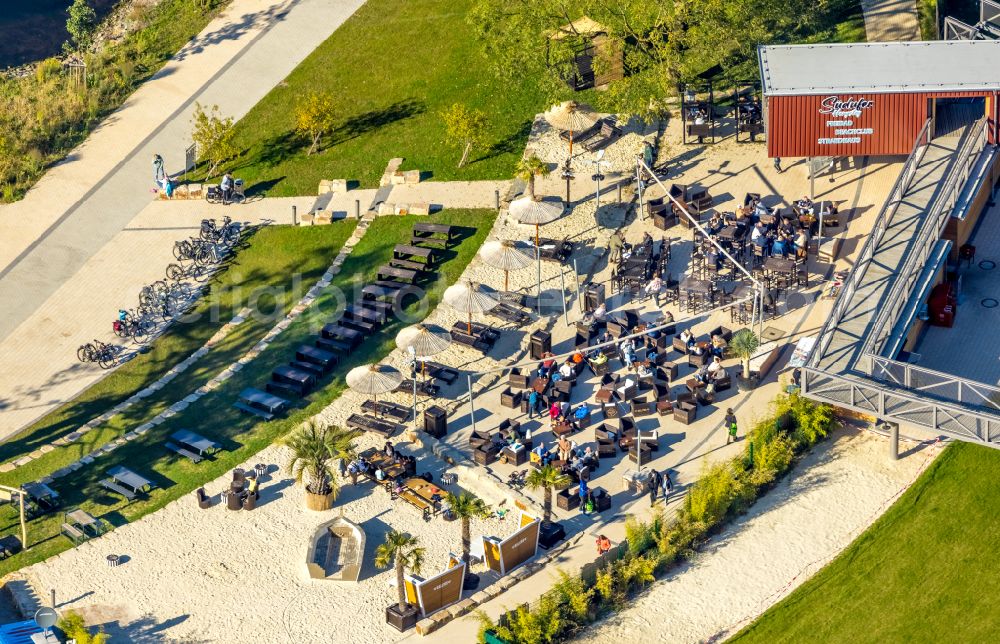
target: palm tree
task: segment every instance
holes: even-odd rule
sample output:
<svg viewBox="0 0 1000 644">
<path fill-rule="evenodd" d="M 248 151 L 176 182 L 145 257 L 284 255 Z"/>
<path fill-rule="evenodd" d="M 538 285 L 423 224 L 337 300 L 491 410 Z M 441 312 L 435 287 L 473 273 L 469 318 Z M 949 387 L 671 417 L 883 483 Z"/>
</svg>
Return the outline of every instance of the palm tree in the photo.
<svg viewBox="0 0 1000 644">
<path fill-rule="evenodd" d="M 470 523 L 472 518 L 486 518 L 490 515 L 490 511 L 486 503 L 480 498 L 471 493 L 463 492 L 457 496 L 449 491 L 446 501 L 451 512 L 455 517 L 461 520 L 462 542 L 462 561 L 468 566 L 469 562 L 471 543 L 471 532 Z"/>
<path fill-rule="evenodd" d="M 750 371 L 750 361 L 759 349 L 760 341 L 757 335 L 749 328 L 743 328 L 736 332 L 729 343 L 728 348 L 733 355 L 741 360 L 743 371 L 743 380 L 748 382 L 751 376 Z"/>
<path fill-rule="evenodd" d="M 353 441 L 359 436 L 360 432 L 344 429 L 338 426 L 326 426 L 314 420 L 309 420 L 284 440 L 285 444 L 291 451 L 287 468 L 298 483 L 306 481 L 306 491 L 314 495 L 329 496 L 331 501 L 336 499 L 340 486 L 332 470 L 331 463 L 338 458 L 350 460 L 354 457 L 354 448 Z"/>
<path fill-rule="evenodd" d="M 544 489 L 543 515 L 543 526 L 548 527 L 551 523 L 552 489 L 558 487 L 563 487 L 569 484 L 570 480 L 569 476 L 562 473 L 550 465 L 546 465 L 538 469 L 532 470 L 526 479 L 526 484 L 530 489 L 535 490 L 540 488 Z"/>
<path fill-rule="evenodd" d="M 516 176 L 521 179 L 527 182 L 526 196 L 534 201 L 535 198 L 535 179 L 540 176 L 544 177 L 550 175 L 550 170 L 547 164 L 542 161 L 538 156 L 533 154 L 532 156 L 522 159 L 518 164 L 516 168 Z"/>
<path fill-rule="evenodd" d="M 408 534 L 391 529 L 386 536 L 385 542 L 376 548 L 375 566 L 379 568 L 388 568 L 391 564 L 395 566 L 398 596 L 398 612 L 403 615 L 407 609 L 407 605 L 404 581 L 404 570 L 408 568 L 415 574 L 419 574 L 423 561 L 425 549 L 417 546 L 418 539 Z"/>
</svg>

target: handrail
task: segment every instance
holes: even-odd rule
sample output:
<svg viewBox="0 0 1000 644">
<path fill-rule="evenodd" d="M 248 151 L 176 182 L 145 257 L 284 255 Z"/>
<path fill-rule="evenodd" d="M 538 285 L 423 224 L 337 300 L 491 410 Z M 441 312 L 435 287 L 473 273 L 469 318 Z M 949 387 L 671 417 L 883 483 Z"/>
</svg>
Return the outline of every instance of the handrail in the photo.
<svg viewBox="0 0 1000 644">
<path fill-rule="evenodd" d="M 911 250 L 904 258 L 903 263 L 897 270 L 898 277 L 892 283 L 877 316 L 871 332 L 866 336 L 860 362 L 867 359 L 867 365 L 861 365 L 862 371 L 871 374 L 871 358 L 879 352 L 884 341 L 898 320 L 899 315 L 912 289 L 912 285 L 926 261 L 934 244 L 941 235 L 956 201 L 961 192 L 976 161 L 975 152 L 984 149 L 987 141 L 987 122 L 984 116 L 969 127 L 969 135 L 956 152 L 955 161 L 944 181 L 944 187 L 938 194 Z"/>
<path fill-rule="evenodd" d="M 928 117 L 916 138 L 913 147 L 882 208 L 873 225 L 872 231 L 858 255 L 853 269 L 844 282 L 839 295 L 829 316 L 822 326 L 818 336 L 819 340 L 814 347 L 808 362 L 812 366 L 818 366 L 819 360 L 825 353 L 832 336 L 832 329 L 840 323 L 853 296 L 859 280 L 865 273 L 868 265 L 874 256 L 874 251 L 888 229 L 887 222 L 902 199 L 912 180 L 918 163 L 918 152 L 924 144 L 931 122 Z"/>
<path fill-rule="evenodd" d="M 873 372 L 872 377 L 882 379 L 877 373 L 883 374 L 896 384 L 908 390 L 918 390 L 932 396 L 937 396 L 944 400 L 964 405 L 974 404 L 985 407 L 995 414 L 1000 414 L 1000 388 L 950 374 L 937 371 L 909 363 L 897 361 L 883 356 L 872 356 Z M 932 387 L 936 387 L 952 384 L 958 385 L 959 394 L 957 399 L 937 393 L 927 392 Z M 963 400 L 961 395 L 963 388 L 973 391 L 982 399 L 984 404 Z M 920 374 L 939 381 L 932 384 L 924 384 L 921 388 L 916 385 L 912 374 Z M 903 377 L 902 383 L 892 372 L 892 368 L 902 371 Z"/>
</svg>

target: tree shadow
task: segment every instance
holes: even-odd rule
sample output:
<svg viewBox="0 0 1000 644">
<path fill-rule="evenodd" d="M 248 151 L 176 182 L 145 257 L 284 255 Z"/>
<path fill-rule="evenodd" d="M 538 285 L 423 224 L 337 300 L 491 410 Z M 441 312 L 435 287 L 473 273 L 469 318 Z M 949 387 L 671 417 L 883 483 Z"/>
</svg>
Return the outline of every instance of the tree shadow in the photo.
<svg viewBox="0 0 1000 644">
<path fill-rule="evenodd" d="M 468 165 L 472 165 L 478 162 L 487 160 L 503 155 L 516 153 L 522 148 L 531 131 L 532 125 L 532 121 L 525 121 L 518 125 L 516 129 L 504 138 L 492 144 L 482 155 L 471 161 Z"/>
<path fill-rule="evenodd" d="M 329 148 L 390 124 L 424 113 L 427 108 L 426 103 L 411 97 L 393 103 L 385 107 L 372 110 L 348 117 L 325 138 L 321 150 Z"/>
</svg>

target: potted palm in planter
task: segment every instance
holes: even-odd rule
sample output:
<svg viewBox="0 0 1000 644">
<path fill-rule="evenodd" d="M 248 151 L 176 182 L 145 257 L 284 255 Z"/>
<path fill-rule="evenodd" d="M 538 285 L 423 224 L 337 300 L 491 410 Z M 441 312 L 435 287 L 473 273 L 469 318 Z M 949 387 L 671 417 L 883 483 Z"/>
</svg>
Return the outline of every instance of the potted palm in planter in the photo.
<svg viewBox="0 0 1000 644">
<path fill-rule="evenodd" d="M 446 499 L 450 511 L 461 523 L 462 553 L 462 560 L 466 566 L 466 571 L 464 587 L 469 590 L 473 590 L 478 586 L 479 580 L 478 576 L 469 572 L 469 564 L 471 544 L 471 528 L 470 524 L 472 518 L 486 518 L 490 516 L 490 511 L 486 503 L 480 498 L 470 493 L 462 492 L 459 496 L 449 492 Z"/>
<path fill-rule="evenodd" d="M 321 511 L 330 509 L 338 494 L 340 485 L 333 472 L 331 465 L 336 459 L 352 460 L 354 456 L 353 442 L 360 432 L 345 430 L 337 426 L 325 426 L 313 420 L 305 423 L 284 441 L 290 452 L 287 468 L 298 483 L 305 481 L 306 505 L 309 510 Z"/>
<path fill-rule="evenodd" d="M 566 534 L 560 524 L 551 521 L 551 512 L 553 489 L 566 487 L 571 482 L 571 478 L 550 465 L 546 465 L 538 469 L 532 470 L 524 482 L 532 490 L 542 489 L 544 493 L 543 502 L 543 519 L 540 527 L 539 544 L 547 549 L 560 540 Z"/>
<path fill-rule="evenodd" d="M 386 608 L 386 622 L 402 632 L 414 626 L 419 615 L 419 607 L 407 603 L 404 578 L 404 572 L 407 568 L 415 574 L 419 574 L 423 561 L 424 549 L 417 545 L 419 539 L 408 534 L 391 529 L 386 536 L 385 542 L 376 548 L 375 566 L 379 568 L 387 568 L 394 565 L 396 576 L 398 599 L 397 603 Z"/>
<path fill-rule="evenodd" d="M 757 386 L 757 374 L 750 372 L 750 361 L 757 352 L 760 346 L 760 338 L 749 328 L 743 328 L 735 333 L 728 345 L 729 351 L 741 361 L 742 371 L 737 378 L 737 384 L 740 391 L 751 391 Z"/>
</svg>

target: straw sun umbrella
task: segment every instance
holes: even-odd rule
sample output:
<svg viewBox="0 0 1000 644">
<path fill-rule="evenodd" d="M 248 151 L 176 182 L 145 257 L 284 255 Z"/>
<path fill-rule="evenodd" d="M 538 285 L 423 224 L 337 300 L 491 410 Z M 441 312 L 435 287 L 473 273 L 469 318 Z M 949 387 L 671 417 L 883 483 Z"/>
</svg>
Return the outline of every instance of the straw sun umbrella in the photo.
<svg viewBox="0 0 1000 644">
<path fill-rule="evenodd" d="M 396 341 L 397 347 L 402 350 L 407 351 L 412 347 L 414 358 L 425 359 L 443 351 L 451 345 L 451 338 L 449 333 L 439 326 L 427 324 L 418 324 L 404 328 L 397 334 Z"/>
<path fill-rule="evenodd" d="M 585 130 L 594 125 L 598 119 L 598 115 L 588 108 L 573 101 L 566 101 L 554 107 L 543 115 L 545 119 L 553 128 L 569 132 L 569 153 L 572 157 L 573 133 Z"/>
<path fill-rule="evenodd" d="M 557 198 L 551 198 L 533 199 L 526 197 L 511 201 L 509 207 L 509 213 L 523 224 L 534 224 L 536 228 L 536 246 L 539 246 L 539 226 L 557 220 L 562 214 L 565 207 L 561 199 Z"/>
<path fill-rule="evenodd" d="M 380 364 L 367 364 L 355 368 L 347 373 L 346 382 L 351 389 L 359 393 L 372 396 L 375 403 L 375 413 L 378 417 L 377 395 L 393 391 L 403 380 L 402 374 L 392 366 Z"/>
<path fill-rule="evenodd" d="M 464 280 L 444 290 L 443 300 L 456 310 L 468 314 L 467 328 L 470 336 L 472 332 L 471 321 L 473 313 L 484 313 L 496 307 L 500 303 L 492 293 L 483 289 L 482 285 L 468 280 Z"/>
<path fill-rule="evenodd" d="M 504 290 L 507 291 L 509 287 L 509 271 L 520 270 L 529 266 L 534 260 L 533 253 L 529 253 L 526 247 L 511 240 L 490 241 L 483 244 L 480 254 L 484 262 L 493 267 L 504 271 Z"/>
</svg>

